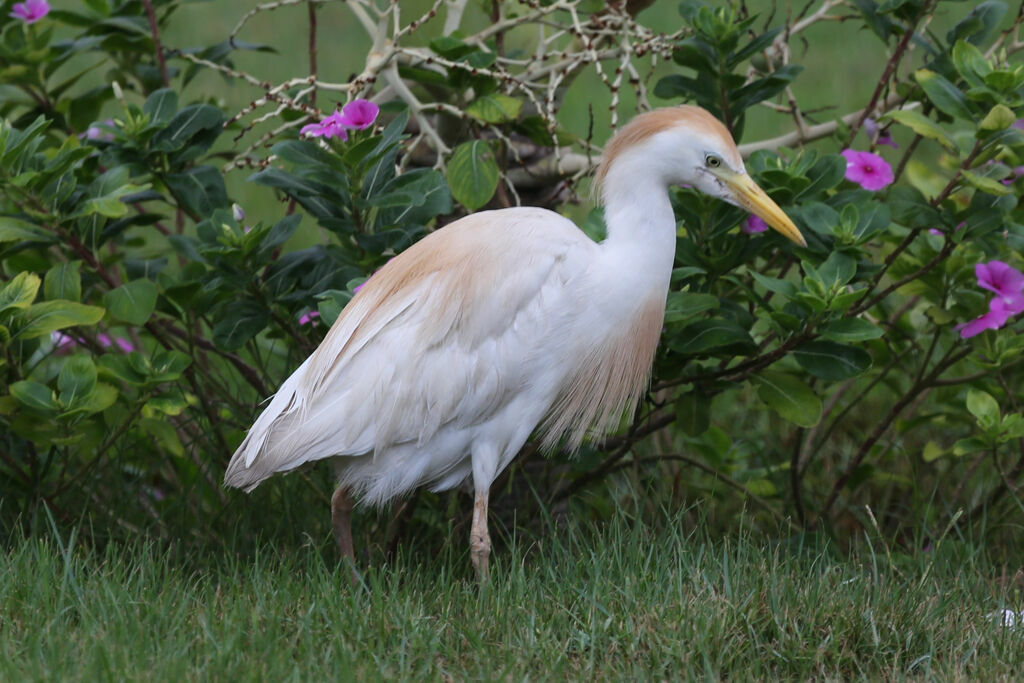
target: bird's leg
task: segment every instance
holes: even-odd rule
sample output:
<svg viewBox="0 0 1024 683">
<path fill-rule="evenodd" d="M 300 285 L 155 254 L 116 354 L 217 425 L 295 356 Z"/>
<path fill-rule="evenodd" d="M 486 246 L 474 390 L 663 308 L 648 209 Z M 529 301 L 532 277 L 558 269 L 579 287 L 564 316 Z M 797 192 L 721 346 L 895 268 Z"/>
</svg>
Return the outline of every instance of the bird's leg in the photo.
<svg viewBox="0 0 1024 683">
<path fill-rule="evenodd" d="M 353 506 L 348 494 L 348 489 L 344 486 L 339 486 L 332 495 L 331 506 L 333 529 L 340 554 L 343 559 L 347 558 L 353 565 L 355 560 L 351 525 L 351 513 Z"/>
<path fill-rule="evenodd" d="M 486 581 L 488 574 L 488 563 L 490 548 L 490 541 L 487 524 L 488 504 L 488 490 L 476 490 L 471 533 L 471 559 L 481 581 Z"/>
</svg>

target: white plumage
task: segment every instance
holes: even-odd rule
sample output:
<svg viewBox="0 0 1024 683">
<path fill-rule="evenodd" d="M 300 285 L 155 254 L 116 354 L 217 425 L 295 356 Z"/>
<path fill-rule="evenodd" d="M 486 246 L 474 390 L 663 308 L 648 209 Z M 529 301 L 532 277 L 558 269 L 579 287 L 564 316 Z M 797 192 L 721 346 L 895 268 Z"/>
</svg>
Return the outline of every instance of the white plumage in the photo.
<svg viewBox="0 0 1024 683">
<path fill-rule="evenodd" d="M 342 553 L 352 556 L 348 514 L 353 496 L 369 504 L 383 504 L 420 486 L 443 491 L 471 477 L 476 493 L 471 555 L 480 573 L 485 575 L 489 542 L 486 526 L 487 493 L 491 484 L 538 427 L 547 448 L 566 440 L 569 448 L 577 448 L 589 430 L 602 431 L 615 426 L 644 390 L 661 327 L 674 256 L 676 226 L 666 188 L 671 183 L 685 183 L 757 211 L 771 226 L 802 242 L 793 224 L 746 176 L 736 147 L 722 125 L 698 107 L 678 107 L 640 115 L 609 144 L 600 175 L 609 237 L 597 245 L 562 215 L 539 208 L 513 208 L 472 214 L 425 237 L 375 273 L 343 311 L 319 348 L 285 381 L 231 459 L 224 483 L 249 490 L 274 473 L 290 471 L 310 461 L 333 458 L 340 482 L 331 507 Z"/>
</svg>

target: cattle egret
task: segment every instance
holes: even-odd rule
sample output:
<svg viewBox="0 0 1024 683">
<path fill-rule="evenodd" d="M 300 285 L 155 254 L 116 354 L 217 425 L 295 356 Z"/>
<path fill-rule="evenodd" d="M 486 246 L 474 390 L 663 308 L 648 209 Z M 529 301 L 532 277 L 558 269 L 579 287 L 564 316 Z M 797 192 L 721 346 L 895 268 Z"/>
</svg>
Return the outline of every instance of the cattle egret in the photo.
<svg viewBox="0 0 1024 683">
<path fill-rule="evenodd" d="M 680 106 L 639 114 L 607 144 L 597 178 L 607 226 L 607 239 L 596 244 L 569 220 L 547 209 L 520 207 L 474 213 L 433 232 L 382 266 L 350 301 L 315 352 L 283 384 L 232 457 L 224 484 L 250 491 L 269 476 L 318 460 L 332 459 L 339 484 L 332 497 L 332 522 L 341 554 L 353 559 L 350 517 L 353 500 L 381 506 L 423 485 L 437 492 L 471 479 L 476 494 L 471 531 L 471 559 L 480 577 L 486 577 L 490 547 L 487 523 L 488 489 L 536 429 L 544 447 L 577 449 L 586 435 L 613 429 L 644 392 L 661 330 L 674 259 L 677 227 L 667 188 L 683 183 L 750 211 L 797 244 L 806 245 L 796 225 L 747 175 L 740 154 L 726 127 L 700 107 Z"/>
</svg>

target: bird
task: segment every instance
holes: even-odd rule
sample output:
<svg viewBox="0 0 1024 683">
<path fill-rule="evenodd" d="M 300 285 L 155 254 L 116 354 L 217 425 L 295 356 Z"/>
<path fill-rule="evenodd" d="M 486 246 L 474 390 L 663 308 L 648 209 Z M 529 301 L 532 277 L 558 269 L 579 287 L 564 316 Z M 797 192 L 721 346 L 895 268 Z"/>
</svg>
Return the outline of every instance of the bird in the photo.
<svg viewBox="0 0 1024 683">
<path fill-rule="evenodd" d="M 490 486 L 533 435 L 544 449 L 577 450 L 587 437 L 612 431 L 645 393 L 661 332 L 678 233 L 668 188 L 679 183 L 747 210 L 801 247 L 807 244 L 790 218 L 750 177 L 728 128 L 705 109 L 690 104 L 640 112 L 607 143 L 594 180 L 605 212 L 606 237 L 597 243 L 561 214 L 537 207 L 513 207 L 472 213 L 430 233 L 386 263 L 367 280 L 342 311 L 320 345 L 280 387 L 231 458 L 224 477 L 225 485 L 250 491 L 274 473 L 288 472 L 313 461 L 332 461 L 338 484 L 331 498 L 332 527 L 341 557 L 355 561 L 350 517 L 355 503 L 381 507 L 423 486 L 438 492 L 471 482 L 474 495 L 469 556 L 479 578 L 487 578 L 491 544 L 487 520 Z"/>
</svg>

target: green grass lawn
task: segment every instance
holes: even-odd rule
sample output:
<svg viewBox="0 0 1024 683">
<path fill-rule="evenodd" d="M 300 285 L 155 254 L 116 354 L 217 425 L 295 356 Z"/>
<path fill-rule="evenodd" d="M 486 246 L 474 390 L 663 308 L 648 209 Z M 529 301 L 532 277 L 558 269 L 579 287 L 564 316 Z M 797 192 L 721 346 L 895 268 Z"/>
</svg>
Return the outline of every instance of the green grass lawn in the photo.
<svg viewBox="0 0 1024 683">
<path fill-rule="evenodd" d="M 889 554 L 868 539 L 853 553 L 838 553 L 808 537 L 774 541 L 741 536 L 712 541 L 684 528 L 682 517 L 666 516 L 656 527 L 631 523 L 622 516 L 610 525 L 554 530 L 537 540 L 515 540 L 496 554 L 491 582 L 481 587 L 470 576 L 466 552 L 456 550 L 438 557 L 411 550 L 388 566 L 369 569 L 353 587 L 346 569 L 336 564 L 327 542 L 277 551 L 269 543 L 256 556 L 222 550 L 205 557 L 144 545 L 91 552 L 52 536 L 16 543 L 0 560 L 0 676 L 4 680 L 338 680 L 390 678 L 463 679 L 595 678 L 600 680 L 714 678 L 965 678 L 989 680 L 1016 678 L 1024 662 L 1024 632 L 1003 627 L 985 617 L 996 609 L 1019 607 L 1018 582 L 976 547 L 952 534 L 934 549 L 913 555 Z"/>
</svg>

